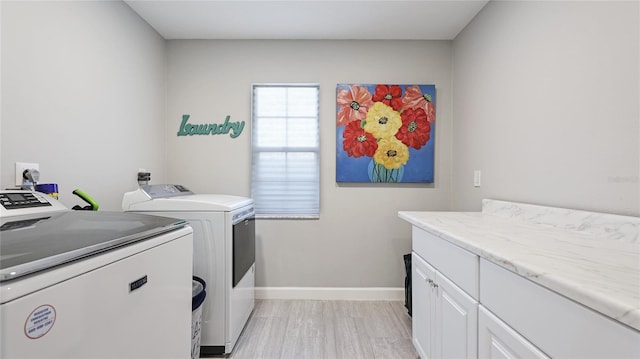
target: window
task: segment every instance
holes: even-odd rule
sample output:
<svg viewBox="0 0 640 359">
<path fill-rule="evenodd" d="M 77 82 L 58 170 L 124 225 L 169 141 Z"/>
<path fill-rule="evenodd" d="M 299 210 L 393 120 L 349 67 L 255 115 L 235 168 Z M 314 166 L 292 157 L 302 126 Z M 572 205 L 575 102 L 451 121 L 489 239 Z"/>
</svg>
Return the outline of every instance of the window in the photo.
<svg viewBox="0 0 640 359">
<path fill-rule="evenodd" d="M 319 218 L 319 170 L 320 164 L 319 131 L 319 84 L 254 84 L 252 94 L 252 165 L 251 194 L 255 203 L 256 217 L 261 218 Z"/>
</svg>

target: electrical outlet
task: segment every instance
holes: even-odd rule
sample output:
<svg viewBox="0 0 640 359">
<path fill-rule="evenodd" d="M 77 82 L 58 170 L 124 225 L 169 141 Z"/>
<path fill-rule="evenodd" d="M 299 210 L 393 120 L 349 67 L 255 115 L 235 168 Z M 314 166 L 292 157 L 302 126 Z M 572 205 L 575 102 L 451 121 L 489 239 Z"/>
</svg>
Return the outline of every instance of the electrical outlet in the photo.
<svg viewBox="0 0 640 359">
<path fill-rule="evenodd" d="M 30 169 L 34 169 L 39 170 L 39 164 L 37 163 L 30 163 L 16 162 L 15 165 L 15 185 L 20 187 L 23 183 L 23 172 L 26 170 Z"/>
</svg>

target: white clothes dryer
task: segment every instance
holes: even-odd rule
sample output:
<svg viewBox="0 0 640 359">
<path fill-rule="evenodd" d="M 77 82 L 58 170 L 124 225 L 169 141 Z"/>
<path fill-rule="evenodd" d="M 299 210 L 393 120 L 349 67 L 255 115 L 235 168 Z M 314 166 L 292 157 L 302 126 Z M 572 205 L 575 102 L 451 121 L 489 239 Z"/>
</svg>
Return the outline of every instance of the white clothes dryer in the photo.
<svg viewBox="0 0 640 359">
<path fill-rule="evenodd" d="M 122 207 L 124 211 L 159 215 L 179 218 L 187 221 L 193 229 L 194 235 L 193 273 L 205 281 L 207 290 L 207 296 L 203 304 L 201 342 L 201 356 L 231 353 L 255 305 L 255 213 L 252 199 L 243 197 L 215 194 L 195 194 L 183 186 L 179 185 L 163 184 L 165 185 L 142 185 L 139 189 L 124 194 Z"/>
</svg>

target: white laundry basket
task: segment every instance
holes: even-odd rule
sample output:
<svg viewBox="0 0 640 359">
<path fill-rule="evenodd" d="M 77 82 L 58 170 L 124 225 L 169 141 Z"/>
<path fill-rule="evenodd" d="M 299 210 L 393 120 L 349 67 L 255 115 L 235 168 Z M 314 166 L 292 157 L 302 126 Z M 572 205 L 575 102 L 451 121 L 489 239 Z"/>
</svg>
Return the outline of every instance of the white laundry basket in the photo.
<svg viewBox="0 0 640 359">
<path fill-rule="evenodd" d="M 201 326 L 202 316 L 202 305 L 206 296 L 206 283 L 201 278 L 193 276 L 192 285 L 192 321 L 191 334 L 192 338 L 191 345 L 191 358 L 195 359 L 200 357 Z"/>
</svg>

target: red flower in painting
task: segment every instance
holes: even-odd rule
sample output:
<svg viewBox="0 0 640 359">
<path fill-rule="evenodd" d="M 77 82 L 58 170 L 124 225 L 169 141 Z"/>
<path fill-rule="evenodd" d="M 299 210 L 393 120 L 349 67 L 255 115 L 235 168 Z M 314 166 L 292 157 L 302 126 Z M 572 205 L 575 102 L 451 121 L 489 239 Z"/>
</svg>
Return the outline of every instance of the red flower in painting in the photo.
<svg viewBox="0 0 640 359">
<path fill-rule="evenodd" d="M 402 106 L 402 91 L 400 86 L 396 85 L 390 85 L 392 86 L 384 85 L 377 85 L 373 97 L 373 102 L 381 102 L 391 107 L 396 111 L 400 110 Z"/>
<path fill-rule="evenodd" d="M 414 85 L 415 86 L 407 86 L 405 89 L 405 94 L 402 100 L 402 107 L 404 110 L 412 108 L 423 108 L 427 116 L 429 123 L 435 122 L 435 107 L 431 95 L 422 93 L 419 87 Z"/>
<path fill-rule="evenodd" d="M 409 147 L 419 149 L 429 141 L 431 127 L 427 118 L 427 114 L 423 108 L 417 108 L 415 109 L 406 109 L 401 113 L 402 125 L 395 136 L 396 138 Z"/>
<path fill-rule="evenodd" d="M 350 157 L 358 157 L 365 156 L 372 157 L 378 147 L 377 142 L 373 135 L 365 131 L 362 127 L 362 121 L 358 120 L 349 123 L 345 126 L 343 134 L 343 148 Z"/>
<path fill-rule="evenodd" d="M 369 109 L 373 104 L 371 98 L 371 94 L 366 87 L 361 87 L 357 85 L 353 85 L 347 90 L 343 89 L 339 89 L 337 95 L 337 104 L 340 108 L 337 114 L 337 126 L 346 125 L 353 121 L 364 120 Z"/>
</svg>

